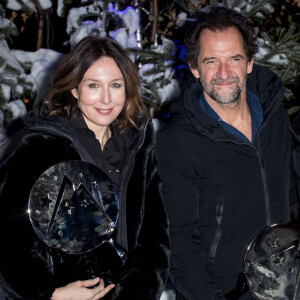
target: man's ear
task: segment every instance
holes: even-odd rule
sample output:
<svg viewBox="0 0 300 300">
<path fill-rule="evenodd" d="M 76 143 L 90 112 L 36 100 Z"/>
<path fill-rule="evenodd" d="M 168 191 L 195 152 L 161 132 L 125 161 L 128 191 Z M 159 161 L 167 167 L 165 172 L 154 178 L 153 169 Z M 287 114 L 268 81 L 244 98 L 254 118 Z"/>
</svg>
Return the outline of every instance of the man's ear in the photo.
<svg viewBox="0 0 300 300">
<path fill-rule="evenodd" d="M 247 64 L 247 74 L 250 74 L 251 73 L 253 68 L 254 58 L 252 58 Z"/>
<path fill-rule="evenodd" d="M 200 76 L 198 69 L 192 68 L 189 62 L 188 64 L 191 71 L 194 76 L 194 77 L 199 78 Z"/>
<path fill-rule="evenodd" d="M 78 93 L 77 88 L 75 88 L 71 90 L 72 95 L 77 99 L 78 99 Z"/>
</svg>

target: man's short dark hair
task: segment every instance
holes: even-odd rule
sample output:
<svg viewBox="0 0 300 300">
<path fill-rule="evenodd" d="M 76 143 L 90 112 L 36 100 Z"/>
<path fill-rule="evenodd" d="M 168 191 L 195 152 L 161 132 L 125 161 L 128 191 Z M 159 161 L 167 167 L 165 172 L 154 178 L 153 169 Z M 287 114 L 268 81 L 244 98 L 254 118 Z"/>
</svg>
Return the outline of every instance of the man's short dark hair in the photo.
<svg viewBox="0 0 300 300">
<path fill-rule="evenodd" d="M 190 31 L 185 40 L 186 50 L 186 59 L 192 68 L 198 68 L 198 63 L 197 63 L 201 45 L 199 44 L 199 40 L 200 34 L 203 29 L 208 29 L 214 32 L 226 30 L 230 27 L 236 27 L 242 35 L 243 41 L 243 45 L 249 62 L 252 59 L 257 51 L 258 48 L 257 43 L 257 39 L 255 34 L 255 30 L 251 23 L 242 15 L 235 11 L 234 10 L 219 6 L 212 6 L 207 10 L 199 12 L 195 17 L 195 21 L 190 24 Z"/>
</svg>

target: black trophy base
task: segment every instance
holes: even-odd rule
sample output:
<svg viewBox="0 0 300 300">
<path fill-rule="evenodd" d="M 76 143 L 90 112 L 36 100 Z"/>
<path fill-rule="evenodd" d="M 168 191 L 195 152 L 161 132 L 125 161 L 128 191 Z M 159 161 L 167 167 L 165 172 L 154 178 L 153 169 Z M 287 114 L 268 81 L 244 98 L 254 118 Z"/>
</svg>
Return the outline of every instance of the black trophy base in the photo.
<svg viewBox="0 0 300 300">
<path fill-rule="evenodd" d="M 54 274 L 62 279 L 66 284 L 78 280 L 85 280 L 99 277 L 104 280 L 105 284 L 116 283 L 125 271 L 125 265 L 115 248 L 108 242 L 104 242 L 97 248 L 87 253 L 81 254 L 68 254 L 55 251 L 51 252 L 54 263 Z"/>
</svg>

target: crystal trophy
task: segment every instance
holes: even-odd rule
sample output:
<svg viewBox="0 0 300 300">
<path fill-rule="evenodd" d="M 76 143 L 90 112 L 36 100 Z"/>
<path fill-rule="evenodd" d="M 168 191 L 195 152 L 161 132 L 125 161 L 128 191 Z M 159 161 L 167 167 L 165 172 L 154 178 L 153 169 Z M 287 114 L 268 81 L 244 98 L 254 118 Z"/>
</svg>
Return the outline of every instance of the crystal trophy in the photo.
<svg viewBox="0 0 300 300">
<path fill-rule="evenodd" d="M 300 289 L 299 285 L 300 281 L 300 229 L 299 225 L 288 223 L 283 224 L 276 224 L 269 227 L 257 236 L 250 244 L 247 251 L 244 262 L 244 270 L 248 287 L 254 297 L 260 300 L 300 300 Z"/>
<path fill-rule="evenodd" d="M 47 247 L 55 275 L 64 278 L 68 281 L 89 279 L 98 276 L 111 283 L 119 277 L 126 260 L 126 251 L 116 245 L 112 237 L 115 230 L 118 218 L 119 208 L 118 196 L 113 184 L 107 175 L 89 162 L 75 161 L 66 161 L 55 165 L 46 170 L 37 180 L 31 190 L 28 207 L 29 217 L 34 230 L 40 239 Z"/>
</svg>

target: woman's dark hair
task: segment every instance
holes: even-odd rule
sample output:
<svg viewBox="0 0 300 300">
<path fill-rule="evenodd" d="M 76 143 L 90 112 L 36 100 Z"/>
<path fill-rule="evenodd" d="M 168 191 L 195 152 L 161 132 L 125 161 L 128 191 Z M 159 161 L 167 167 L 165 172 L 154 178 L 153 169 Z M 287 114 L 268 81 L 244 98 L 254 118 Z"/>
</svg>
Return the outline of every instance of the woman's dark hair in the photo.
<svg viewBox="0 0 300 300">
<path fill-rule="evenodd" d="M 200 34 L 204 29 L 208 29 L 214 32 L 219 31 L 223 31 L 231 27 L 236 27 L 242 35 L 243 42 L 243 46 L 245 50 L 247 56 L 248 62 L 252 59 L 257 51 L 258 47 L 257 44 L 257 40 L 254 27 L 249 23 L 245 17 L 238 13 L 233 10 L 224 7 L 218 6 L 212 6 L 207 11 L 202 11 L 196 15 L 195 20 L 188 25 L 190 29 L 185 40 L 186 50 L 186 60 L 190 65 L 191 67 L 196 69 L 198 66 L 198 58 L 200 51 L 201 46 L 199 42 Z"/>
<path fill-rule="evenodd" d="M 40 112 L 42 116 L 49 115 L 56 115 L 65 116 L 70 118 L 74 112 L 78 109 L 77 99 L 72 95 L 71 90 L 78 87 L 85 73 L 93 63 L 102 57 L 111 57 L 116 63 L 120 69 L 125 81 L 126 99 L 125 106 L 115 122 L 120 131 L 123 132 L 130 128 L 132 125 L 136 127 L 137 119 L 145 115 L 142 100 L 139 91 L 140 81 L 136 66 L 133 63 L 125 50 L 113 39 L 106 37 L 101 38 L 97 37 L 89 36 L 79 42 L 60 62 L 50 90 L 41 105 Z"/>
</svg>

